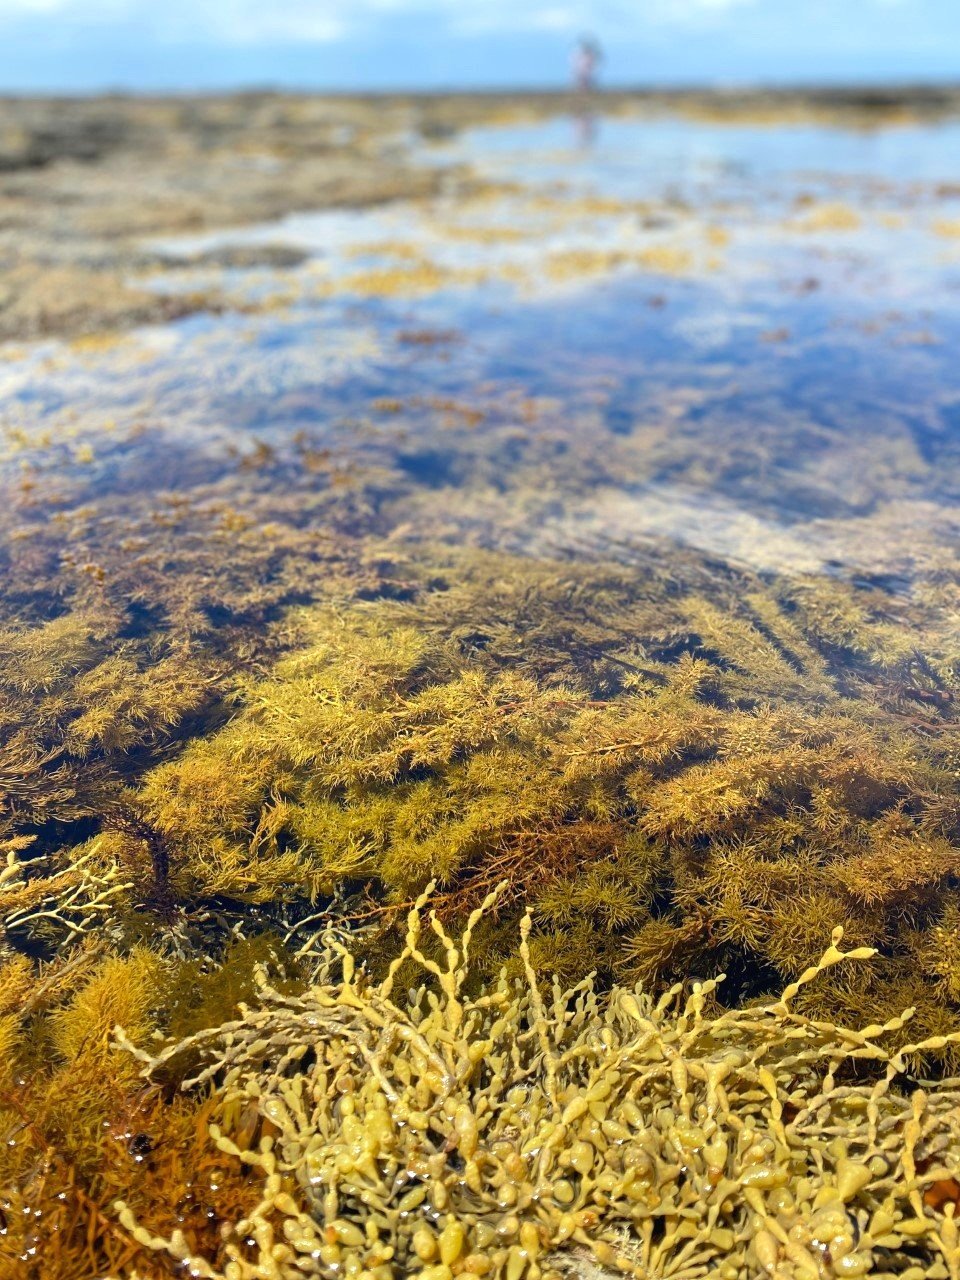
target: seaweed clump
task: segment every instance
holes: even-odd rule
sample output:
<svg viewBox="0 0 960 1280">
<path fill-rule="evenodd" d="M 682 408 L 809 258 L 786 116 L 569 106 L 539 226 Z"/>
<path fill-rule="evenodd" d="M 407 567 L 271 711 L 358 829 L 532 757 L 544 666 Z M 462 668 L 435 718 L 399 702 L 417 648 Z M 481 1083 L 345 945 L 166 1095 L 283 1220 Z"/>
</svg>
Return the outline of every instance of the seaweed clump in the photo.
<svg viewBox="0 0 960 1280">
<path fill-rule="evenodd" d="M 640 986 L 599 994 L 590 978 L 570 990 L 541 987 L 530 960 L 530 916 L 521 923 L 521 975 L 506 972 L 480 996 L 470 997 L 470 942 L 495 894 L 473 913 L 456 942 L 432 912 L 425 931 L 425 893 L 408 915 L 404 945 L 381 982 L 374 983 L 336 932 L 300 952 L 315 962 L 314 980 L 303 995 L 284 995 L 266 982 L 240 1018 L 152 1052 L 118 1036 L 150 1077 L 165 1077 L 199 1053 L 206 1064 L 183 1087 L 216 1089 L 211 1138 L 217 1150 L 255 1173 L 262 1193 L 250 1214 L 225 1224 L 216 1256 L 198 1249 L 187 1231 L 161 1235 L 142 1227 L 126 1202 L 114 1206 L 124 1228 L 146 1249 L 162 1253 L 206 1280 L 288 1280 L 305 1275 L 452 1280 L 456 1275 L 550 1280 L 590 1262 L 634 1278 L 766 1275 L 778 1280 L 824 1280 L 836 1276 L 960 1277 L 960 1080 L 902 1093 L 905 1057 L 883 1047 L 908 1016 L 855 1031 L 813 1020 L 797 1010 L 797 996 L 824 974 L 870 960 L 870 949 L 840 950 L 840 929 L 823 957 L 775 1000 L 735 1011 L 716 1011 L 717 980 L 672 988 L 657 1000 Z M 397 990 L 399 975 L 413 967 L 418 984 L 405 995 Z M 879 1077 L 873 1085 L 856 1081 L 864 1065 Z"/>
<path fill-rule="evenodd" d="M 4 743 L 0 759 L 0 839 L 24 828 L 39 832 L 49 824 L 70 824 L 86 818 L 99 819 L 118 799 L 124 782 L 158 755 L 209 708 L 222 681 L 223 666 L 189 646 L 171 644 L 158 637 L 153 644 L 122 638 L 123 617 L 111 611 L 72 611 L 33 627 L 19 626 L 0 629 L 0 734 Z"/>
<path fill-rule="evenodd" d="M 895 616 L 888 596 L 808 580 L 772 587 L 741 573 L 683 594 L 650 576 L 538 568 L 493 558 L 474 564 L 466 581 L 426 584 L 413 603 L 385 601 L 304 612 L 290 622 L 301 643 L 264 678 L 249 681 L 233 721 L 145 776 L 138 810 L 175 851 L 174 887 L 184 902 L 211 899 L 271 906 L 362 894 L 353 911 L 390 920 L 435 877 L 442 884 L 441 912 L 460 919 L 503 879 L 509 884 L 497 907 L 501 917 L 535 911 L 535 965 L 574 981 L 596 967 L 609 979 L 662 983 L 723 968 L 739 998 L 761 994 L 817 959 L 825 921 L 841 924 L 853 941 L 882 951 L 866 989 L 835 976 L 812 996 L 822 1017 L 847 1021 L 915 1006 L 927 1037 L 956 1029 L 960 983 L 952 938 L 958 899 L 960 819 L 954 710 L 956 641 L 918 607 Z M 494 973 L 510 947 L 506 927 L 485 926 L 480 944 Z"/>
<path fill-rule="evenodd" d="M 213 1023 L 234 1012 L 239 993 L 253 991 L 252 968 L 259 961 L 284 990 L 271 941 L 254 937 L 226 946 L 218 960 L 182 960 L 169 953 L 188 940 L 151 937 L 151 945 L 131 939 L 127 921 L 130 884 L 120 881 L 108 856 L 95 840 L 74 868 L 50 877 L 31 877 L 11 847 L 0 880 L 0 1149 L 0 1274 L 13 1280 L 77 1280 L 81 1277 L 169 1277 L 172 1269 L 163 1259 L 149 1257 L 111 1211 L 116 1196 L 125 1195 L 155 1230 L 187 1229 L 198 1247 L 217 1251 L 219 1220 L 253 1210 L 258 1192 L 242 1166 L 234 1166 L 208 1144 L 206 1124 L 214 1099 L 144 1089 L 134 1061 L 113 1045 L 113 1027 L 122 1021 L 132 1042 L 147 1043 L 154 1035 Z M 29 946 L 33 956 L 14 949 L 11 940 Z"/>
<path fill-rule="evenodd" d="M 235 1280 L 296 1256 L 319 1275 L 426 1271 L 429 1280 L 477 1268 L 535 1280 L 585 1248 L 604 1266 L 675 1271 L 741 1266 L 807 1279 L 806 1265 L 952 1277 L 957 1088 L 950 1078 L 918 1087 L 918 1077 L 958 1061 L 956 637 L 937 604 L 819 581 L 770 582 L 694 560 L 638 571 L 423 552 L 406 564 L 406 599 L 344 600 L 287 614 L 257 652 L 286 651 L 273 665 L 167 666 L 141 704 L 110 674 L 121 659 L 148 671 L 175 654 L 156 637 L 119 647 L 76 613 L 44 630 L 5 632 L 4 712 L 14 731 L 0 875 L 0 1041 L 9 1067 L 0 1088 L 0 1177 L 5 1187 L 0 1262 L 22 1277 L 168 1276 L 186 1255 L 199 1272 Z M 316 913 L 362 934 L 368 969 L 360 973 L 338 936 L 299 946 Z M 142 911 L 153 838 L 169 856 L 169 910 Z M 826 928 L 836 923 L 863 963 L 820 963 Z M 434 879 L 435 929 L 405 915 Z M 817 972 L 779 1001 L 767 995 L 807 968 Z M 116 1022 L 147 1067 L 111 1042 Z M 689 1120 L 695 1135 L 681 1153 L 673 1140 Z M 785 1159 L 786 1181 L 759 1185 Z M 691 979 L 724 971 L 723 986 Z M 382 1134 L 367 1160 L 367 1130 Z"/>
</svg>

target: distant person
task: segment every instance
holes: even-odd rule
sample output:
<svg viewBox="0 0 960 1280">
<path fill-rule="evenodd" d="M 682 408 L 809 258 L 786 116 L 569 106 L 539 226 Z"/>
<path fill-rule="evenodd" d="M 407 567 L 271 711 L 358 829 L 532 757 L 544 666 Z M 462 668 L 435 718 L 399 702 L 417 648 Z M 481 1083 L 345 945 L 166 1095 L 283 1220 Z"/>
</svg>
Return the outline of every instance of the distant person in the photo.
<svg viewBox="0 0 960 1280">
<path fill-rule="evenodd" d="M 592 36 L 584 35 L 578 42 L 572 57 L 572 67 L 575 90 L 582 98 L 575 111 L 575 136 L 578 147 L 582 150 L 590 150 L 595 143 L 597 131 L 596 120 L 590 99 L 597 86 L 597 73 L 604 56 L 599 44 Z"/>
<path fill-rule="evenodd" d="M 599 44 L 592 36 L 583 36 L 579 41 L 573 55 L 573 73 L 576 90 L 580 93 L 590 93 L 596 89 L 596 80 L 599 67 L 603 59 L 603 54 Z"/>
</svg>

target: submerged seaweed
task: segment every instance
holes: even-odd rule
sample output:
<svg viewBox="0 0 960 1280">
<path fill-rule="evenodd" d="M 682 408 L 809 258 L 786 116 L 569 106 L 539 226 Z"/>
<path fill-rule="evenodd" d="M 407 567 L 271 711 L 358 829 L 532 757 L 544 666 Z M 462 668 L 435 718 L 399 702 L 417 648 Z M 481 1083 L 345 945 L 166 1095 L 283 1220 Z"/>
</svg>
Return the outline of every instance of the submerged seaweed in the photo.
<svg viewBox="0 0 960 1280">
<path fill-rule="evenodd" d="M 922 1264 L 951 1268 L 952 1165 L 941 1167 L 940 1125 L 957 1112 L 952 1082 L 929 1085 L 913 1120 L 909 1072 L 958 1061 L 956 634 L 940 603 L 810 578 L 775 583 L 688 557 L 633 571 L 423 549 L 403 565 L 404 599 L 340 600 L 291 612 L 269 643 L 287 653 L 262 672 L 169 661 L 161 644 L 114 645 L 89 616 L 6 634 L 6 715 L 18 729 L 5 817 L 0 1034 L 9 1066 L 3 1088 L 6 1256 L 27 1275 L 164 1274 L 169 1252 L 235 1280 L 267 1240 L 323 1248 L 321 1273 L 361 1249 L 351 1268 L 434 1267 L 481 1265 L 512 1276 L 552 1267 L 539 1255 L 588 1243 L 604 1266 L 672 1268 L 676 1249 L 696 1267 L 743 1249 L 744 1264 L 791 1276 L 819 1214 L 836 1228 L 835 1256 L 880 1274 Z M 389 1005 L 400 1026 L 453 1015 L 443 1002 L 473 1009 L 463 1048 L 520 1037 L 519 1072 L 542 1101 L 534 1111 L 500 1100 L 530 1137 L 513 1139 L 479 1100 L 488 1076 L 446 1072 L 436 1122 L 383 1133 L 388 1161 L 415 1162 L 408 1134 L 439 1194 L 380 1222 L 373 1197 L 316 1217 L 307 1169 L 336 1167 L 354 1129 L 336 1096 L 276 1165 L 281 1114 L 329 1064 L 317 1036 L 329 1009 L 354 1010 L 365 1028 L 378 973 L 416 984 L 418 965 L 458 971 L 440 1004 Z M 767 1167 L 786 1116 L 806 1115 L 838 1144 L 814 1181 L 793 1161 L 772 1202 L 747 1193 L 742 1169 L 714 1172 L 741 1189 L 704 1216 L 698 1181 L 669 1181 L 678 1156 L 657 1148 L 644 1195 L 628 1195 L 621 1143 L 670 1141 L 662 1125 L 718 1123 L 716 1105 L 666 1094 L 648 1118 L 620 1112 L 674 1076 L 636 1064 L 617 1077 L 603 1028 L 640 1051 L 621 1025 L 624 1000 L 669 1039 L 691 1024 L 674 983 L 724 968 L 729 979 L 696 995 L 706 1060 L 727 1063 L 725 1044 L 742 1041 L 739 1071 L 790 1070 L 760 1124 L 756 1074 L 739 1083 L 756 1161 L 738 1139 L 723 1158 Z M 618 1100 L 593 1183 L 579 1168 L 592 1138 L 546 1114 L 593 1085 Z M 336 985 L 336 952 L 313 955 L 310 917 L 330 918 L 332 900 L 343 923 L 360 926 L 371 977 Z M 406 906 L 432 880 L 438 919 L 472 923 L 469 970 L 446 934 L 403 933 Z M 490 1133 L 492 1160 L 470 1183 L 447 1140 L 457 1107 Z M 765 995 L 817 960 L 835 924 L 870 965 L 827 964 L 780 1004 Z M 117 1022 L 163 1080 L 157 1093 L 109 1043 Z M 893 1172 L 890 1152 L 913 1122 L 923 1135 L 921 1170 Z M 855 1212 L 830 1208 L 851 1168 L 870 1190 Z M 569 997 L 530 994 L 551 971 L 575 986 L 593 969 L 601 976 Z M 573 1077 L 558 1085 L 535 1024 L 543 1017 Z M 500 1180 L 527 1201 L 508 1240 L 489 1213 L 509 1213 Z M 389 1040 L 392 1073 L 413 1088 L 412 1042 Z M 151 846 L 161 843 L 168 862 L 167 901 L 158 903 Z M 822 1060 L 841 1110 L 828 1122 L 823 1082 L 803 1074 Z M 42 1237 L 63 1253 L 36 1272 L 29 1260 Z M 171 1098 L 170 1085 L 197 1072 L 208 1085 Z M 145 700 L 125 693 L 139 660 L 147 676 Z M 793 1054 L 798 1033 L 817 1043 L 815 1057 Z M 174 1038 L 168 1051 L 149 1047 L 154 1031 Z M 91 680 L 99 691 L 93 712 L 81 692 Z M 759 1027 L 766 1061 L 747 1047 Z M 833 1028 L 874 1024 L 861 1038 Z M 802 1123 L 795 1141 L 813 1151 Z"/>
<path fill-rule="evenodd" d="M 402 241 L 365 244 L 344 276 L 278 275 L 244 319 L 185 326 L 166 361 L 145 336 L 21 359 L 2 398 L 0 706 L 0 1274 L 27 1280 L 144 1280 L 190 1274 L 228 1280 L 598 1276 L 818 1279 L 862 1275 L 960 1280 L 960 736 L 960 577 L 955 560 L 957 384 L 928 317 L 876 316 L 851 284 L 862 333 L 830 352 L 837 303 L 808 314 L 743 287 L 754 311 L 733 321 L 697 275 L 749 267 L 733 233 L 758 211 L 504 188 L 478 191 L 444 222 L 433 204 L 418 213 L 437 255 Z M 880 234 L 881 212 L 821 179 L 811 195 L 790 187 L 762 215 L 772 243 L 829 278 L 828 245 Z M 658 275 L 512 318 L 472 311 L 498 280 L 566 287 L 639 266 Z M 877 341 L 911 350 L 874 392 Z M 432 295 L 469 280 L 478 295 L 453 314 Z M 918 188 L 911 196 L 924 218 L 954 206 Z M 623 341 L 607 339 L 628 306 L 642 317 Z M 800 274 L 786 289 L 814 297 L 822 281 Z"/>
<path fill-rule="evenodd" d="M 712 600 L 611 570 L 605 576 L 492 559 L 401 606 L 389 602 L 302 614 L 295 624 L 304 645 L 243 691 L 243 708 L 226 727 L 147 775 L 135 803 L 174 851 L 174 883 L 183 901 L 218 896 L 251 903 L 326 897 L 346 891 L 401 904 L 439 877 L 445 913 L 460 915 L 504 877 L 510 885 L 499 911 L 533 906 L 537 924 L 532 944 L 538 967 L 575 980 L 593 968 L 658 982 L 721 964 L 741 976 L 745 995 L 814 961 L 826 920 L 841 924 L 858 943 L 883 949 L 870 983 L 820 989 L 823 1016 L 890 1016 L 912 1004 L 930 1035 L 954 1026 L 957 979 L 940 939 L 955 911 L 960 816 L 953 714 L 955 641 L 929 614 L 923 655 L 916 619 L 891 620 L 884 597 L 810 581 L 774 591 L 742 576 L 715 584 Z"/>
</svg>

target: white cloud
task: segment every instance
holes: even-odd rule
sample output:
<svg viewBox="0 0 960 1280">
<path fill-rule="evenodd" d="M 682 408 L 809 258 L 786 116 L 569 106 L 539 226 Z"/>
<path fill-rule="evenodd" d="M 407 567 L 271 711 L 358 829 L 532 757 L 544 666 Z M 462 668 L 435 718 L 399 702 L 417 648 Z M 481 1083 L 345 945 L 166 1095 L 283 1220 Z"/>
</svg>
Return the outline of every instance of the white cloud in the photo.
<svg viewBox="0 0 960 1280">
<path fill-rule="evenodd" d="M 54 18 L 63 23 L 85 26 L 123 21 L 160 37 L 209 36 L 224 44 L 244 44 L 270 40 L 321 43 L 338 39 L 366 17 L 375 17 L 378 10 L 403 7 L 397 0 L 352 0 L 349 16 L 345 22 L 346 6 L 337 0 L 284 0 L 271 4 L 258 0 L 171 0 L 159 5 L 152 0 L 0 0 L 0 30 L 14 21 L 35 18 Z"/>
<path fill-rule="evenodd" d="M 205 6 L 209 13 L 200 13 L 199 28 L 222 43 L 239 45 L 275 42 L 330 43 L 348 34 L 353 23 L 344 20 L 344 6 L 336 3 L 317 3 L 313 0 L 287 0 L 275 5 L 265 4 L 260 0 L 224 0 Z M 171 29 L 178 19 L 175 12 L 172 22 L 166 25 L 164 34 L 175 34 Z M 359 9 L 363 0 L 353 0 Z"/>
<path fill-rule="evenodd" d="M 643 12 L 650 23 L 660 26 L 695 26 L 724 17 L 736 10 L 776 4 L 779 0 L 678 0 L 648 0 Z M 627 18 L 628 10 L 626 4 L 622 8 L 622 17 Z"/>
<path fill-rule="evenodd" d="M 116 22 L 128 23 L 152 38 L 171 41 L 204 38 L 223 45 L 251 45 L 274 42 L 332 43 L 348 35 L 374 34 L 380 26 L 406 17 L 435 20 L 437 36 L 529 31 L 571 33 L 590 28 L 617 38 L 639 37 L 651 28 L 692 28 L 717 24 L 750 7 L 769 9 L 783 5 L 785 0 L 566 0 L 166 0 L 160 5 L 154 0 L 0 0 L 0 32 L 23 20 L 54 19 L 65 26 L 85 27 Z M 904 4 L 908 0 L 861 0 L 861 4 L 881 8 Z"/>
<path fill-rule="evenodd" d="M 0 29 L 21 20 L 52 18 L 82 27 L 101 22 L 125 21 L 157 35 L 209 35 L 226 44 L 243 44 L 274 40 L 283 41 L 329 42 L 348 34 L 374 30 L 384 19 L 401 18 L 407 13 L 419 17 L 436 17 L 440 30 L 473 31 L 562 25 L 570 16 L 570 11 L 554 4 L 524 5 L 513 0 L 474 0 L 467 6 L 456 0 L 273 0 L 170 0 L 158 6 L 153 0 L 0 0 Z"/>
<path fill-rule="evenodd" d="M 6 21 L 24 18 L 54 16 L 59 15 L 69 18 L 80 18 L 87 15 L 96 16 L 121 16 L 130 10 L 133 6 L 129 0 L 88 0 L 87 4 L 79 0 L 0 0 L 0 27 Z"/>
<path fill-rule="evenodd" d="M 523 5 L 505 0 L 487 0 L 469 5 L 441 2 L 435 6 L 445 11 L 449 30 L 456 34 L 466 36 L 492 32 L 545 31 L 576 31 L 582 21 L 579 6 L 548 3 Z"/>
</svg>

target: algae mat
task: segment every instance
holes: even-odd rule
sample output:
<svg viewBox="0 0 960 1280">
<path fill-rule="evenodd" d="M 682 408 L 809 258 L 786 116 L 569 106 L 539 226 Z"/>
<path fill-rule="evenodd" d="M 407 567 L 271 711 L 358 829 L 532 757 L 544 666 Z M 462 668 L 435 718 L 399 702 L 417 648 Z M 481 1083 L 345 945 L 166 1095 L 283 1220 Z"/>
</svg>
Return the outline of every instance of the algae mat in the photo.
<svg viewBox="0 0 960 1280">
<path fill-rule="evenodd" d="M 750 120 L 650 110 L 474 128 L 441 143 L 389 138 L 381 161 L 409 175 L 392 205 L 292 214 L 265 225 L 139 242 L 126 283 L 150 317 L 196 313 L 163 325 L 6 346 L 1 352 L 0 841 L 0 1273 L 20 1277 L 508 1277 L 960 1276 L 960 565 L 960 176 L 951 167 L 959 127 L 953 119 L 831 120 L 828 112 Z"/>
</svg>

